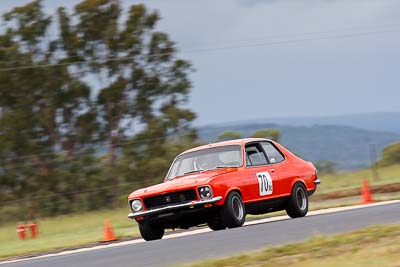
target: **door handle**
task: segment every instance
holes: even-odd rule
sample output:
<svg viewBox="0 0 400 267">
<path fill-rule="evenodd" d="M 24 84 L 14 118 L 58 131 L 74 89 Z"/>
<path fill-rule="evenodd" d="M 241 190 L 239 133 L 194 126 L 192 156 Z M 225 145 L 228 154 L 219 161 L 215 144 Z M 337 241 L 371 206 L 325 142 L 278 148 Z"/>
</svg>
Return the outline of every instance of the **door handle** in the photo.
<svg viewBox="0 0 400 267">
<path fill-rule="evenodd" d="M 275 173 L 275 169 L 270 169 L 271 174 L 272 173 Z"/>
</svg>

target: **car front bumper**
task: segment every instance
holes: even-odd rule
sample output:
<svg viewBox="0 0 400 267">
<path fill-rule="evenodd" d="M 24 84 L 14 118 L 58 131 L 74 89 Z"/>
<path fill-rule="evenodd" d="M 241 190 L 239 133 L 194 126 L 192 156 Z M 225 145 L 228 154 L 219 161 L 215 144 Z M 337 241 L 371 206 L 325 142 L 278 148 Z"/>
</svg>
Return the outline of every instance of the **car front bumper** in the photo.
<svg viewBox="0 0 400 267">
<path fill-rule="evenodd" d="M 142 217 L 166 212 L 171 211 L 188 208 L 192 208 L 197 207 L 203 205 L 216 203 L 222 199 L 222 196 L 218 196 L 211 199 L 195 201 L 188 202 L 186 203 L 167 206 L 163 207 L 140 212 L 130 213 L 128 214 L 128 218 L 133 219 L 137 218 L 138 217 Z"/>
</svg>

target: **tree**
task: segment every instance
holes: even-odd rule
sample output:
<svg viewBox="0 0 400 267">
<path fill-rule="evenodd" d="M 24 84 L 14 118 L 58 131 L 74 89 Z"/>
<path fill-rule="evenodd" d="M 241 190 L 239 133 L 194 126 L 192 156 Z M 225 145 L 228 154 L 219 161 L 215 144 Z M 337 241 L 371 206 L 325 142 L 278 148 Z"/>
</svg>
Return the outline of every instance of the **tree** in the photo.
<svg viewBox="0 0 400 267">
<path fill-rule="evenodd" d="M 118 0 L 86 0 L 76 5 L 72 12 L 62 7 L 58 9 L 58 35 L 51 38 L 46 35 L 54 22 L 51 16 L 45 14 L 40 0 L 36 0 L 24 6 L 15 8 L 3 16 L 7 26 L 0 38 L 0 162 L 0 181 L 8 188 L 1 188 L 1 198 L 6 199 L 61 193 L 60 201 L 45 201 L 51 211 L 72 211 L 78 197 L 72 194 L 63 194 L 69 191 L 89 190 L 93 187 L 113 187 L 112 193 L 108 191 L 96 199 L 96 203 L 107 205 L 111 196 L 115 205 L 118 197 L 121 179 L 125 179 L 124 164 L 139 165 L 144 162 L 165 160 L 181 144 L 193 143 L 197 137 L 191 126 L 196 114 L 182 106 L 187 102 L 191 86 L 188 76 L 191 71 L 190 63 L 177 57 L 177 47 L 167 34 L 156 30 L 156 25 L 160 18 L 157 12 L 147 10 L 144 5 L 132 5 L 125 15 Z M 108 168 L 103 168 L 96 159 L 96 153 L 107 149 L 107 154 L 100 162 L 108 161 Z M 130 172 L 128 182 L 140 176 Z M 145 153 L 128 154 L 129 149 Z M 80 203 L 87 203 L 80 198 Z"/>
<path fill-rule="evenodd" d="M 159 183 L 166 174 L 174 158 L 183 151 L 201 144 L 196 142 L 197 136 L 194 131 L 185 135 L 181 135 L 177 138 L 159 138 L 158 130 L 156 126 L 152 126 L 151 128 L 146 130 L 132 138 L 130 141 L 132 145 L 124 147 L 123 151 L 123 155 L 120 168 L 124 181 L 130 183 L 137 182 L 140 187 L 147 186 L 150 184 Z"/>
<path fill-rule="evenodd" d="M 241 134 L 240 132 L 232 131 L 226 131 L 218 135 L 216 142 L 217 141 L 225 141 L 230 140 L 237 139 L 241 138 Z"/>
<path fill-rule="evenodd" d="M 338 164 L 332 161 L 326 160 L 321 160 L 314 163 L 314 164 L 317 170 L 321 173 L 329 174 L 337 172 L 336 171 L 337 165 Z"/>
<path fill-rule="evenodd" d="M 66 65 L 58 64 L 64 61 L 58 57 L 56 41 L 52 40 L 46 41 L 45 37 L 52 21 L 51 17 L 43 13 L 41 1 L 34 1 L 24 6 L 15 8 L 4 15 L 4 19 L 8 26 L 0 39 L 1 50 L 0 55 L 2 72 L 0 76 L 0 108 L 1 112 L 0 123 L 2 130 L 0 141 L 2 164 L 5 177 L 12 181 L 8 191 L 16 197 L 29 197 L 36 193 L 56 192 L 60 191 L 57 171 L 57 155 L 60 151 L 67 152 L 70 161 L 75 153 L 85 152 L 90 146 L 96 125 L 92 122 L 95 117 L 90 101 L 90 88 L 76 76 L 71 73 Z M 52 64 L 56 66 L 45 68 L 39 66 Z M 25 200 L 20 203 L 30 202 Z M 73 160 L 78 160 L 75 156 Z"/>
<path fill-rule="evenodd" d="M 388 146 L 383 149 L 381 159 L 378 163 L 379 165 L 386 166 L 397 164 L 400 164 L 400 142 L 398 142 Z"/>
<path fill-rule="evenodd" d="M 154 30 L 160 17 L 156 11 L 148 11 L 144 5 L 131 5 L 126 19 L 121 24 L 121 7 L 118 1 L 110 0 L 94 1 L 86 0 L 77 5 L 72 16 L 74 22 L 63 8 L 59 8 L 60 28 L 63 39 L 63 46 L 70 56 L 81 58 L 86 61 L 75 66 L 98 75 L 101 85 L 97 99 L 97 106 L 101 124 L 101 134 L 108 145 L 108 151 L 110 163 L 110 173 L 114 187 L 114 203 L 118 192 L 119 179 L 116 166 L 118 153 L 118 146 L 121 141 L 134 135 L 157 130 L 157 137 L 162 140 L 169 135 L 181 134 L 188 130 L 190 122 L 195 118 L 195 114 L 189 110 L 181 107 L 187 100 L 191 84 L 188 78 L 188 74 L 191 70 L 190 64 L 186 61 L 176 57 L 177 48 L 165 33 Z M 144 130 L 136 130 L 134 126 Z"/>
<path fill-rule="evenodd" d="M 280 138 L 280 133 L 279 129 L 272 128 L 270 129 L 258 130 L 252 133 L 251 137 L 256 138 L 265 138 L 273 140 L 278 142 Z"/>
</svg>

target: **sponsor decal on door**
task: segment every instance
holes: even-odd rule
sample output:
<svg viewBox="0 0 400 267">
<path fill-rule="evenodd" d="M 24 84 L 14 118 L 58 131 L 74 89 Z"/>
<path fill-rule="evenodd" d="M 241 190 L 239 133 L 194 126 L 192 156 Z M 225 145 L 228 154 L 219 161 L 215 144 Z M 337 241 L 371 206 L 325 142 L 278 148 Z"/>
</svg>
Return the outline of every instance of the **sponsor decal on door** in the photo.
<svg viewBox="0 0 400 267">
<path fill-rule="evenodd" d="M 269 173 L 267 172 L 259 172 L 261 173 L 256 173 L 259 185 L 259 192 L 260 196 L 271 195 L 273 192 L 273 186 L 272 179 Z"/>
</svg>

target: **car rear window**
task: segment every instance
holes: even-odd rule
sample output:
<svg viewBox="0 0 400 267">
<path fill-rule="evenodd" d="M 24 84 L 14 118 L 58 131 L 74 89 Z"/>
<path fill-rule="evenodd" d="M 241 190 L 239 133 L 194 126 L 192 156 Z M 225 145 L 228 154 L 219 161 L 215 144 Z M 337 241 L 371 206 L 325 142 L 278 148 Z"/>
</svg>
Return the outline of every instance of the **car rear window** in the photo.
<svg viewBox="0 0 400 267">
<path fill-rule="evenodd" d="M 268 142 L 262 142 L 262 146 L 264 150 L 267 155 L 268 159 L 271 164 L 278 163 L 284 161 L 284 157 L 283 155 L 272 143 Z"/>
</svg>

